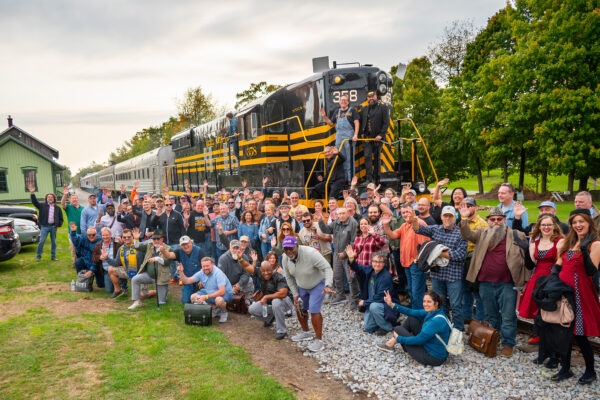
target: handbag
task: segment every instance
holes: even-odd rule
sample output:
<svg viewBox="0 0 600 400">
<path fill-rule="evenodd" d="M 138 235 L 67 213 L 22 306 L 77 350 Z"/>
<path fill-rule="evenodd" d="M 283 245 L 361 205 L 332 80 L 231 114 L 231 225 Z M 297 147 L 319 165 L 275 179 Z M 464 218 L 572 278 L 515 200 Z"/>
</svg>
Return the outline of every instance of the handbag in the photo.
<svg viewBox="0 0 600 400">
<path fill-rule="evenodd" d="M 235 295 L 234 293 L 232 300 L 228 302 L 226 306 L 228 311 L 231 311 L 237 313 L 243 314 L 247 314 L 248 312 L 248 305 L 246 301 L 245 295 Z"/>
<path fill-rule="evenodd" d="M 264 296 L 264 292 L 263 294 L 262 290 L 257 290 L 252 296 L 253 301 L 255 302 L 259 302 Z"/>
<path fill-rule="evenodd" d="M 85 275 L 89 270 L 82 270 L 77 273 L 77 278 L 75 284 L 75 291 L 80 292 L 93 292 L 93 283 L 94 275 L 93 273 L 87 277 Z"/>
<path fill-rule="evenodd" d="M 185 324 L 189 325 L 208 326 L 212 324 L 212 306 L 208 304 L 198 304 L 186 303 L 184 306 L 184 318 Z"/>
<path fill-rule="evenodd" d="M 570 304 L 567 299 L 563 296 L 557 303 L 557 309 L 554 311 L 547 311 L 543 309 L 540 309 L 541 317 L 544 322 L 555 324 L 559 324 L 564 327 L 569 327 L 574 319 L 575 318 L 573 310 Z"/>
<path fill-rule="evenodd" d="M 439 334 L 436 334 L 437 339 L 443 344 L 449 354 L 456 355 L 461 355 L 464 349 L 463 334 L 460 330 L 456 329 L 444 315 L 438 314 L 434 318 L 438 317 L 443 318 L 446 322 L 450 329 L 449 339 L 447 343 L 443 341 Z"/>
<path fill-rule="evenodd" d="M 480 321 L 472 320 L 467 327 L 465 334 L 468 339 L 468 344 L 477 351 L 484 354 L 488 357 L 496 357 L 497 355 L 498 343 L 500 332 L 494 328 L 486 321 Z"/>
</svg>

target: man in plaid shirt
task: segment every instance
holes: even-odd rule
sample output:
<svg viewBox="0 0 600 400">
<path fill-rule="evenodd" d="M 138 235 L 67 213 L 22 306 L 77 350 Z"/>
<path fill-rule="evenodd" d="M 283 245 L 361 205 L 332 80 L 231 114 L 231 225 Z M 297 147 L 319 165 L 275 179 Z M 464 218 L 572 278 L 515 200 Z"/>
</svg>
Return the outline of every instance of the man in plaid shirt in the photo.
<svg viewBox="0 0 600 400">
<path fill-rule="evenodd" d="M 464 260 L 466 256 L 468 243 L 460 234 L 459 228 L 455 224 L 456 212 L 453 206 L 445 206 L 442 210 L 442 225 L 424 226 L 419 224 L 415 215 L 411 219 L 411 223 L 415 232 L 421 235 L 429 237 L 433 240 L 449 248 L 449 251 L 443 252 L 441 256 L 449 259 L 449 264 L 445 267 L 440 268 L 440 272 L 430 272 L 433 290 L 439 294 L 445 299 L 448 298 L 452 308 L 452 321 L 455 328 L 464 331 L 464 324 L 462 308 L 463 288 L 463 270 Z M 444 306 L 444 312 L 449 316 L 447 302 Z"/>
</svg>

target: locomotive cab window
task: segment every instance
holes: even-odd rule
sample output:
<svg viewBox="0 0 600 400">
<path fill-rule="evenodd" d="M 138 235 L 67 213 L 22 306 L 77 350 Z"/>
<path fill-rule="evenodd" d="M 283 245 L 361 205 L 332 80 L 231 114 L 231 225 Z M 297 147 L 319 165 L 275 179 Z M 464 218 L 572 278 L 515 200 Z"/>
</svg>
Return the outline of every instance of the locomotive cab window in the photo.
<svg viewBox="0 0 600 400">
<path fill-rule="evenodd" d="M 247 139 L 248 140 L 256 138 L 258 134 L 258 117 L 256 112 L 252 112 L 247 119 L 248 121 L 248 128 L 246 137 Z"/>
<path fill-rule="evenodd" d="M 265 118 L 265 125 L 272 124 L 279 121 L 283 121 L 283 108 L 280 102 L 274 101 L 269 101 L 265 106 L 265 112 L 264 110 Z M 278 124 L 272 125 L 266 128 L 268 133 L 283 133 L 284 129 L 284 122 Z"/>
</svg>

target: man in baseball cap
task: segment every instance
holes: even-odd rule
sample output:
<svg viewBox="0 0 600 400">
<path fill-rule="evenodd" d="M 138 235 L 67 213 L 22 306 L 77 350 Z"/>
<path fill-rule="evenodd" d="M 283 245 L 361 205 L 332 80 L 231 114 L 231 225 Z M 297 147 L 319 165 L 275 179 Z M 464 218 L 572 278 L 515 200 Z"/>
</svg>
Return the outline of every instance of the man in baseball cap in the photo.
<svg viewBox="0 0 600 400">
<path fill-rule="evenodd" d="M 322 321 L 321 306 L 326 293 L 335 293 L 331 288 L 333 283 L 333 275 L 331 267 L 319 251 L 311 247 L 298 245 L 297 237 L 291 236 L 286 236 L 282 243 L 284 254 L 282 258 L 282 265 L 288 285 L 294 297 L 294 304 L 299 311 L 297 315 L 302 331 L 290 339 L 294 341 L 310 340 L 314 335 L 309 331 L 307 310 L 311 315 L 311 319 L 314 330 L 315 339 L 308 347 L 308 351 L 319 352 L 323 348 L 322 335 Z"/>
</svg>

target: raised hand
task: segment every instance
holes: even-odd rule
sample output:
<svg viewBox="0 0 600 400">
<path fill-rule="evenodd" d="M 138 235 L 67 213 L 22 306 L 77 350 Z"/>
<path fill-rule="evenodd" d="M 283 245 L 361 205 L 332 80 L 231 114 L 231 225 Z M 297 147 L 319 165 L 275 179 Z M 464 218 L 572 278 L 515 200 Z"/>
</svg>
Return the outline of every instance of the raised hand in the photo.
<svg viewBox="0 0 600 400">
<path fill-rule="evenodd" d="M 407 194 L 410 190 L 412 187 L 411 183 L 409 183 L 404 186 L 403 186 L 402 190 L 402 194 Z"/>
<path fill-rule="evenodd" d="M 134 239 L 139 241 L 140 235 L 140 231 L 138 227 L 134 227 L 136 228 L 133 228 L 132 233 Z"/>
<path fill-rule="evenodd" d="M 265 177 L 262 179 L 262 183 L 264 187 L 267 183 L 269 179 L 268 177 Z"/>
<path fill-rule="evenodd" d="M 183 214 L 183 216 L 186 221 L 188 220 L 190 216 L 190 212 L 189 210 L 185 210 Z"/>
<path fill-rule="evenodd" d="M 102 260 L 106 260 L 108 257 L 108 249 L 104 247 L 102 247 L 101 255 L 100 259 Z"/>
<path fill-rule="evenodd" d="M 369 227 L 368 234 L 372 236 L 376 234 L 374 227 L 370 226 L 372 227 Z"/>
<path fill-rule="evenodd" d="M 354 259 L 356 255 L 355 251 L 354 251 L 352 246 L 351 245 L 347 245 L 345 249 L 346 253 L 347 254 L 349 259 Z"/>
<path fill-rule="evenodd" d="M 377 191 L 381 188 L 381 184 L 380 184 L 375 188 L 374 192 L 377 193 L 379 192 Z"/>
<path fill-rule="evenodd" d="M 524 207 L 521 202 L 517 201 L 516 201 L 513 207 L 514 215 L 515 213 L 515 218 L 520 219 L 522 216 L 527 210 L 528 209 Z"/>
<path fill-rule="evenodd" d="M 180 261 L 178 264 L 177 270 L 179 274 L 183 274 L 183 265 Z"/>
<path fill-rule="evenodd" d="M 223 232 L 223 227 L 221 222 L 218 222 L 217 224 L 217 228 L 220 234 L 221 233 Z"/>
<path fill-rule="evenodd" d="M 203 209 L 203 212 L 204 216 L 208 217 L 209 213 L 209 210 L 207 206 L 205 205 Z"/>
<path fill-rule="evenodd" d="M 122 184 L 120 188 L 122 193 L 125 193 L 126 189 L 124 184 Z"/>
<path fill-rule="evenodd" d="M 98 214 L 98 219 L 100 219 L 103 215 L 103 210 L 101 209 L 99 209 Z"/>
<path fill-rule="evenodd" d="M 206 179 L 203 180 L 203 185 L 206 186 L 208 186 L 208 180 Z"/>
<path fill-rule="evenodd" d="M 358 177 L 356 176 L 354 176 L 351 181 L 351 188 L 353 188 L 357 185 L 358 181 Z"/>
<path fill-rule="evenodd" d="M 63 194 L 67 194 L 68 193 L 68 189 L 67 185 L 64 185 L 63 188 Z"/>
<path fill-rule="evenodd" d="M 251 251 L 251 257 L 253 261 L 254 265 L 258 259 L 258 255 L 257 255 L 256 251 L 252 250 L 254 251 Z"/>
<path fill-rule="evenodd" d="M 596 235 L 591 234 L 587 234 L 585 238 L 584 239 L 580 239 L 579 245 L 581 250 L 586 249 L 587 249 L 590 244 L 596 239 Z"/>
<path fill-rule="evenodd" d="M 324 109 L 322 108 L 320 108 L 319 113 L 320 111 L 320 115 L 323 117 L 326 117 L 326 113 Z"/>
<path fill-rule="evenodd" d="M 34 193 L 35 191 L 35 186 L 32 184 L 28 184 L 27 186 L 27 190 L 28 189 L 30 193 Z"/>
<path fill-rule="evenodd" d="M 271 245 L 272 247 L 276 247 L 277 243 L 277 239 L 274 235 L 271 240 Z"/>
<path fill-rule="evenodd" d="M 460 214 L 461 218 L 466 219 L 468 218 L 470 213 L 469 214 L 468 206 L 465 204 L 461 204 L 458 209 Z"/>
<path fill-rule="evenodd" d="M 436 184 L 438 185 L 435 185 L 439 187 L 447 185 L 449 183 L 449 179 L 447 178 L 445 178 L 441 180 Z"/>
<path fill-rule="evenodd" d="M 384 301 L 389 307 L 393 307 L 394 305 L 390 294 L 388 290 L 384 291 Z"/>
<path fill-rule="evenodd" d="M 184 185 L 186 188 L 189 187 L 189 181 L 188 179 L 184 179 Z"/>
<path fill-rule="evenodd" d="M 247 184 L 247 180 L 245 178 L 243 181 L 242 179 L 242 183 L 241 181 L 243 187 L 246 188 Z"/>
<path fill-rule="evenodd" d="M 392 215 L 386 213 L 381 216 L 380 219 L 383 225 L 388 225 L 391 223 L 392 219 Z"/>
</svg>

